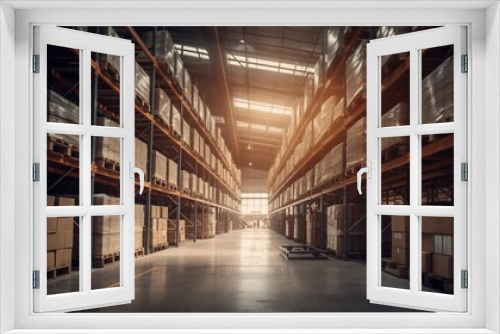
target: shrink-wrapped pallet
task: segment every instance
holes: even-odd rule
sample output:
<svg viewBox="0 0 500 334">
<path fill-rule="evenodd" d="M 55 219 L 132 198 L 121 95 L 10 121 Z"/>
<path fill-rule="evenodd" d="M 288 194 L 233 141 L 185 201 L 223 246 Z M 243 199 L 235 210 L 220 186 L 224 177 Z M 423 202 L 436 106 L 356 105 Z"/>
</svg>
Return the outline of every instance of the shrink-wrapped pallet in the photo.
<svg viewBox="0 0 500 334">
<path fill-rule="evenodd" d="M 206 117 L 205 110 L 206 109 L 205 104 L 203 99 L 200 95 L 198 105 L 198 111 L 200 118 L 203 121 L 201 122 L 205 122 L 205 115 Z"/>
<path fill-rule="evenodd" d="M 322 182 L 323 175 L 324 171 L 324 160 L 320 160 L 314 167 L 314 181 L 313 186 L 315 187 L 321 184 Z"/>
<path fill-rule="evenodd" d="M 205 142 L 204 138 L 200 136 L 199 143 L 199 153 L 202 158 L 206 157 L 205 156 Z"/>
<path fill-rule="evenodd" d="M 162 181 L 166 181 L 167 179 L 167 158 L 161 153 L 155 150 L 154 152 L 153 150 L 153 158 L 152 163 L 153 169 L 153 177 L 154 177 Z"/>
<path fill-rule="evenodd" d="M 193 102 L 193 86 L 191 77 L 187 69 L 185 67 L 183 75 L 183 94 L 184 98 L 188 101 L 191 106 Z"/>
<path fill-rule="evenodd" d="M 323 56 L 320 56 L 314 68 L 313 87 L 313 97 L 314 95 L 315 97 L 319 90 L 323 88 L 324 87 L 325 75 L 325 71 L 324 60 Z"/>
<path fill-rule="evenodd" d="M 176 187 L 178 187 L 178 164 L 174 161 L 171 159 L 167 159 L 167 171 L 168 175 L 167 176 L 167 180 L 169 183 L 170 184 Z"/>
<path fill-rule="evenodd" d="M 346 138 L 346 170 L 350 170 L 351 168 L 355 167 L 364 163 L 366 159 L 366 117 L 362 117 L 347 130 Z"/>
<path fill-rule="evenodd" d="M 144 205 L 139 204 L 135 204 L 135 245 L 134 249 L 137 250 L 144 248 L 143 243 L 144 220 Z"/>
<path fill-rule="evenodd" d="M 344 46 L 345 35 L 347 34 L 350 27 L 337 26 L 335 27 L 330 27 L 326 30 L 325 47 L 324 51 L 325 57 L 325 65 L 326 69 L 329 69 L 331 65 L 335 60 L 337 56 Z"/>
<path fill-rule="evenodd" d="M 200 137 L 199 132 L 195 129 L 193 127 L 192 132 L 192 148 L 194 151 L 195 152 L 199 154 L 200 150 L 199 151 L 200 143 Z"/>
<path fill-rule="evenodd" d="M 171 104 L 170 117 L 170 126 L 172 130 L 176 135 L 180 137 L 181 136 L 182 122 L 181 116 L 179 111 L 174 104 Z"/>
<path fill-rule="evenodd" d="M 312 74 L 307 74 L 305 79 L 304 92 L 304 109 L 306 113 L 308 109 L 310 104 L 312 103 L 313 93 L 314 82 L 314 78 Z"/>
<path fill-rule="evenodd" d="M 165 30 L 157 31 L 156 36 L 156 46 L 155 44 L 156 58 L 160 65 L 164 66 L 172 73 L 174 72 L 175 62 L 175 45 L 173 40 L 169 32 Z M 153 46 L 153 31 L 145 32 L 143 39 L 147 47 L 151 50 Z"/>
<path fill-rule="evenodd" d="M 347 59 L 346 66 L 346 96 L 347 106 L 351 108 L 351 103 L 360 95 L 365 95 L 366 91 L 366 45 L 367 41 L 363 39 L 353 52 L 351 56 Z"/>
<path fill-rule="evenodd" d="M 111 137 L 103 137 L 98 136 L 94 137 L 95 147 L 95 158 L 117 163 L 120 163 L 120 139 Z M 97 125 L 101 126 L 112 127 L 119 127 L 118 123 L 114 122 L 114 121 L 104 117 L 97 117 Z"/>
<path fill-rule="evenodd" d="M 344 97 L 341 98 L 341 99 L 337 101 L 335 106 L 333 109 L 332 122 L 333 124 L 338 123 L 344 118 L 345 110 Z"/>
<path fill-rule="evenodd" d="M 135 166 L 143 171 L 144 171 L 145 175 L 147 175 L 147 170 L 148 150 L 148 145 L 144 142 L 141 140 L 137 138 L 135 138 Z"/>
<path fill-rule="evenodd" d="M 184 67 L 183 62 L 180 55 L 176 52 L 175 53 L 175 59 L 174 64 L 175 62 L 174 71 L 174 77 L 177 82 L 181 87 L 183 90 L 184 88 L 183 83 L 184 71 Z"/>
<path fill-rule="evenodd" d="M 316 144 L 319 140 L 329 128 L 332 121 L 332 115 L 334 111 L 334 107 L 336 106 L 338 99 L 336 96 L 330 96 L 323 104 L 320 111 L 316 116 L 313 121 L 313 143 Z"/>
<path fill-rule="evenodd" d="M 199 114 L 199 91 L 198 87 L 194 84 L 193 85 L 193 92 L 192 105 L 195 112 L 195 113 Z"/>
<path fill-rule="evenodd" d="M 191 174 L 190 179 L 190 183 L 189 181 L 191 191 L 195 194 L 198 194 L 198 176 L 194 174 Z"/>
<path fill-rule="evenodd" d="M 48 104 L 48 121 L 58 123 L 64 123 L 79 124 L 79 107 L 74 103 L 63 97 L 54 91 L 50 90 L 47 92 Z"/>
<path fill-rule="evenodd" d="M 188 123 L 184 120 L 183 119 L 182 126 L 182 138 L 183 142 L 187 144 L 190 148 L 191 146 L 191 128 Z"/>
<path fill-rule="evenodd" d="M 453 88 L 454 84 L 453 61 L 453 57 L 448 58 L 440 65 L 422 80 L 422 124 L 446 122 L 453 122 L 454 118 L 453 105 L 454 107 L 454 93 Z"/>
<path fill-rule="evenodd" d="M 181 185 L 180 185 L 182 189 L 190 190 L 190 173 L 184 170 L 181 170 Z"/>
<path fill-rule="evenodd" d="M 212 115 L 209 107 L 207 106 L 209 105 L 205 105 L 205 126 L 209 133 L 210 132 L 211 132 L 212 119 Z"/>
<path fill-rule="evenodd" d="M 111 72 L 113 72 L 119 76 L 120 72 L 120 58 L 119 56 L 101 53 L 98 54 L 99 65 L 100 69 Z M 100 33 L 103 35 L 112 36 L 110 37 L 120 38 L 116 31 L 111 27 L 107 26 L 105 27 L 101 27 Z"/>
<path fill-rule="evenodd" d="M 135 92 L 137 96 L 149 106 L 150 102 L 150 78 L 149 76 L 140 65 L 136 61 L 135 66 Z"/>
<path fill-rule="evenodd" d="M 170 123 L 170 117 L 171 101 L 168 95 L 160 88 L 156 88 L 155 92 L 156 102 L 155 100 L 156 113 L 158 116 L 163 122 L 165 124 L 169 125 Z"/>
<path fill-rule="evenodd" d="M 409 107 L 407 103 L 399 103 L 382 115 L 381 120 L 382 127 L 389 127 L 409 125 Z M 382 138 L 381 143 L 381 150 L 384 151 L 398 145 L 407 146 L 405 147 L 409 148 L 409 136 L 397 136 L 395 137 L 390 137 Z"/>
</svg>

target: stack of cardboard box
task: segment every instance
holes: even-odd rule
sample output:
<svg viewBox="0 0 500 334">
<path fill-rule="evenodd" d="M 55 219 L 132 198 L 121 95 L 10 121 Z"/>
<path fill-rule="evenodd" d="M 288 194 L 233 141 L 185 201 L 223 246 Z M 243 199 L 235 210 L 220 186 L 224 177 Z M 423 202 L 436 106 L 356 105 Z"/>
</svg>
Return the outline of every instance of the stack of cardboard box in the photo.
<svg viewBox="0 0 500 334">
<path fill-rule="evenodd" d="M 346 136 L 346 172 L 355 167 L 362 164 L 366 161 L 366 117 L 363 117 L 347 129 Z"/>
<path fill-rule="evenodd" d="M 409 216 L 392 216 L 391 228 L 392 234 L 392 262 L 396 265 L 406 268 L 410 268 L 410 239 L 409 235 L 410 231 Z"/>
<path fill-rule="evenodd" d="M 348 238 L 348 252 L 354 254 L 361 254 L 366 253 L 366 222 L 364 206 L 352 204 L 348 206 L 348 220 L 347 225 L 349 237 Z M 336 256 L 340 256 L 344 254 L 344 247 L 345 237 L 344 230 L 345 208 L 344 204 L 334 205 L 327 208 L 326 217 L 327 224 L 326 225 L 327 244 L 326 248 L 334 251 Z"/>
<path fill-rule="evenodd" d="M 211 238 L 215 236 L 215 224 L 216 226 L 215 212 L 214 208 L 209 208 L 207 212 L 204 214 L 203 225 L 203 238 L 208 239 L 206 238 Z"/>
<path fill-rule="evenodd" d="M 169 220 L 168 225 L 167 238 L 169 245 L 175 245 L 179 246 L 183 244 L 185 242 L 186 238 L 186 221 L 184 220 L 179 220 L 178 227 L 177 225 L 175 221 L 176 220 Z"/>
<path fill-rule="evenodd" d="M 47 217 L 47 271 L 50 271 L 58 269 L 68 269 L 65 273 L 69 273 L 71 270 L 71 264 L 73 248 L 74 222 L 74 217 Z M 61 196 L 57 197 L 53 196 L 47 196 L 47 206 L 75 206 L 75 199 Z"/>
<path fill-rule="evenodd" d="M 355 100 L 358 96 L 366 94 L 366 48 L 367 40 L 362 40 L 360 43 L 352 53 L 347 60 L 346 65 L 346 98 L 348 109 L 352 109 L 351 105 Z"/>
<path fill-rule="evenodd" d="M 154 251 L 158 246 L 168 246 L 167 238 L 168 218 L 168 207 L 152 205 L 150 210 L 150 245 L 154 248 L 150 251 Z"/>
<path fill-rule="evenodd" d="M 148 169 L 147 167 L 148 153 L 148 149 L 147 151 L 148 146 L 146 143 L 141 140 L 137 138 L 135 138 L 135 166 L 141 169 L 145 174 L 146 177 Z"/>
<path fill-rule="evenodd" d="M 178 187 L 178 165 L 176 162 L 171 159 L 167 159 L 167 179 L 168 183 L 176 187 Z"/>
<path fill-rule="evenodd" d="M 110 216 L 92 216 L 92 255 L 96 266 L 101 267 L 103 264 L 102 260 L 107 257 L 119 255 L 120 253 L 120 232 L 121 234 L 120 225 L 121 217 L 118 215 L 114 215 Z M 120 205 L 120 198 L 109 196 L 105 194 L 95 194 L 93 197 L 93 205 Z"/>
<path fill-rule="evenodd" d="M 453 229 L 454 227 L 453 218 L 449 217 L 422 217 L 422 273 L 431 273 L 439 277 L 446 279 L 453 279 Z"/>
<path fill-rule="evenodd" d="M 167 179 L 166 175 L 167 173 L 167 159 L 163 154 L 158 151 L 154 150 L 156 151 L 153 151 L 153 158 L 152 162 L 153 166 L 153 177 L 157 179 L 162 181 L 166 181 Z"/>
<path fill-rule="evenodd" d="M 140 250 L 144 248 L 143 245 L 144 222 L 145 211 L 145 206 L 141 204 L 135 204 L 135 250 Z"/>
</svg>

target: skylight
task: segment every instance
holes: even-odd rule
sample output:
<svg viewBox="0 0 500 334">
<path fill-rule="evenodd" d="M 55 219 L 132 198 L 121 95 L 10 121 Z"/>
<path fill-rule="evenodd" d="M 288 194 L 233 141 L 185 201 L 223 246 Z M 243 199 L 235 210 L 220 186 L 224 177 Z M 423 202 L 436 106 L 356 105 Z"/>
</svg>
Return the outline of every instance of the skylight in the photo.
<svg viewBox="0 0 500 334">
<path fill-rule="evenodd" d="M 314 68 L 300 65 L 296 64 L 274 61 L 251 57 L 240 56 L 228 53 L 227 58 L 228 64 L 236 66 L 249 68 L 268 71 L 272 72 L 292 75 L 303 76 L 308 73 L 314 73 Z"/>
<path fill-rule="evenodd" d="M 201 61 L 204 60 L 209 60 L 210 58 L 207 50 L 203 48 L 185 45 L 177 44 L 175 44 L 175 48 L 182 56 L 186 56 L 190 57 L 197 58 Z"/>
<path fill-rule="evenodd" d="M 289 107 L 282 106 L 269 104 L 260 102 L 251 101 L 240 99 L 235 98 L 233 101 L 235 107 L 258 111 L 266 112 L 284 115 L 291 115 L 293 111 L 293 108 Z"/>
<path fill-rule="evenodd" d="M 265 131 L 278 133 L 282 133 L 284 129 L 277 127 L 273 127 L 257 124 L 252 124 L 247 122 L 237 121 L 236 123 L 237 127 L 242 128 L 259 131 Z"/>
</svg>

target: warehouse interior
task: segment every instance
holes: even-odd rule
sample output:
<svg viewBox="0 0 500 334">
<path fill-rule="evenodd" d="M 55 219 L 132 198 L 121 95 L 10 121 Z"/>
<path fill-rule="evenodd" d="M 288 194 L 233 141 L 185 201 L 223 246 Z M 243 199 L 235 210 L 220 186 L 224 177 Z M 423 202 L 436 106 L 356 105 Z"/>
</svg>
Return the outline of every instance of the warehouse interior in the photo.
<svg viewBox="0 0 500 334">
<path fill-rule="evenodd" d="M 94 309 L 87 312 L 413 312 L 415 310 L 372 304 L 366 299 L 366 197 L 356 191 L 356 173 L 366 163 L 366 45 L 370 40 L 432 28 L 430 27 L 111 27 L 67 27 L 130 40 L 135 44 L 135 163 L 146 173 L 145 194 L 138 195 L 139 182 L 136 178 L 135 235 L 136 279 L 135 300 L 130 304 Z M 47 286 L 50 296 L 79 290 L 79 217 L 47 218 Z M 47 134 L 47 206 L 79 206 L 80 139 L 77 135 Z M 48 49 L 48 122 L 79 123 L 79 51 L 51 45 Z M 453 295 L 453 218 L 429 217 L 422 220 L 422 281 L 426 291 Z M 422 123 L 453 122 L 453 47 L 439 47 L 422 52 Z M 422 136 L 422 204 L 453 206 L 453 134 Z M 92 290 L 120 286 L 120 216 L 96 216 L 92 218 Z M 92 54 L 92 125 L 115 127 L 120 125 L 120 59 L 114 55 Z M 383 216 L 381 232 L 382 286 L 409 290 L 409 217 Z M 409 125 L 409 53 L 384 57 L 381 61 L 382 85 L 382 126 Z M 120 139 L 96 136 L 92 141 L 92 205 L 120 205 Z M 409 204 L 409 137 L 382 138 L 382 204 Z M 284 245 L 311 250 L 298 260 L 287 256 Z"/>
</svg>

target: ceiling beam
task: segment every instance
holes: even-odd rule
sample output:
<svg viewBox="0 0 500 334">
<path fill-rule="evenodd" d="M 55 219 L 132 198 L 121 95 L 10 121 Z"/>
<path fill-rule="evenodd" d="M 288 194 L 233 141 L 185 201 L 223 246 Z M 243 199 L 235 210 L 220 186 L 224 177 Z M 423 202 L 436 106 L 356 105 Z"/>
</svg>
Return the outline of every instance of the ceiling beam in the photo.
<svg viewBox="0 0 500 334">
<path fill-rule="evenodd" d="M 237 141 L 237 134 L 236 123 L 233 110 L 233 104 L 231 90 L 227 78 L 226 58 L 222 43 L 219 34 L 218 27 L 212 27 L 214 28 L 204 30 L 204 37 L 207 42 L 207 49 L 212 58 L 211 59 L 211 63 L 214 77 L 212 79 L 214 85 L 219 85 L 221 94 L 226 100 L 225 124 L 230 128 L 230 137 L 226 141 L 233 155 L 233 158 L 236 162 L 239 156 Z"/>
<path fill-rule="evenodd" d="M 256 142 L 273 145 L 280 146 L 282 141 L 281 137 L 277 138 L 276 137 L 272 138 L 259 136 L 251 133 L 241 133 L 240 131 L 239 136 L 239 140 L 242 141 L 249 142 L 253 143 Z"/>
</svg>

